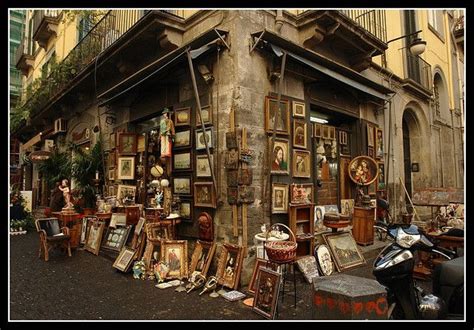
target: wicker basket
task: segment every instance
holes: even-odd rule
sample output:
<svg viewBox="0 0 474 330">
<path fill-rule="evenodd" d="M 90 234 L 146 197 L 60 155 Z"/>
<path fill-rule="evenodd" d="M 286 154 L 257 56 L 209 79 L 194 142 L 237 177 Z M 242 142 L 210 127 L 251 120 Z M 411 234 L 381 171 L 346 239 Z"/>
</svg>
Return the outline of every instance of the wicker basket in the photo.
<svg viewBox="0 0 474 330">
<path fill-rule="evenodd" d="M 292 241 L 267 241 L 265 244 L 265 249 L 269 260 L 275 262 L 283 263 L 292 261 L 296 257 L 296 253 L 297 245 L 295 236 L 289 227 L 281 223 L 273 224 L 267 231 L 266 236 L 267 239 L 269 233 L 274 226 L 279 225 L 283 226 L 283 227 L 287 228 L 292 238 Z"/>
</svg>

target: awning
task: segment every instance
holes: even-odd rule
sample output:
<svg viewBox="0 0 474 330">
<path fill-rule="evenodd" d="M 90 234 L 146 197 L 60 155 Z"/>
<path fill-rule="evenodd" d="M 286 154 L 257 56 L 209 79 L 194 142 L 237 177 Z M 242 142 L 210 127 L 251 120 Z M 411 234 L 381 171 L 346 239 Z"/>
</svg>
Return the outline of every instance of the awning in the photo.
<svg viewBox="0 0 474 330">
<path fill-rule="evenodd" d="M 44 138 L 48 136 L 53 130 L 52 128 L 47 128 L 49 129 L 44 130 L 36 135 L 25 143 L 21 145 L 21 149 L 23 152 L 27 150 L 29 148 L 42 141 L 42 138 Z"/>
<path fill-rule="evenodd" d="M 21 146 L 21 148 L 24 152 L 25 151 L 32 146 L 41 141 L 42 132 L 40 133 L 39 133 L 32 138 Z"/>
<path fill-rule="evenodd" d="M 317 53 L 300 46 L 267 30 L 257 32 L 251 35 L 259 39 L 256 42 L 263 40 L 267 42 L 275 54 L 280 57 L 285 52 L 293 59 L 320 72 L 329 77 L 339 81 L 358 90 L 382 100 L 388 99 L 387 94 L 392 94 L 396 92 L 362 75 L 355 71 Z"/>
<path fill-rule="evenodd" d="M 217 48 L 217 43 L 222 35 L 226 35 L 228 32 L 223 30 L 211 29 L 196 38 L 180 47 L 161 57 L 138 71 L 129 77 L 123 80 L 119 83 L 108 90 L 97 96 L 100 99 L 108 98 L 105 100 L 100 102 L 98 106 L 103 106 L 119 96 L 133 89 L 165 68 L 181 59 L 185 59 L 186 52 L 189 50 L 193 59 L 198 57 L 212 49 Z"/>
</svg>

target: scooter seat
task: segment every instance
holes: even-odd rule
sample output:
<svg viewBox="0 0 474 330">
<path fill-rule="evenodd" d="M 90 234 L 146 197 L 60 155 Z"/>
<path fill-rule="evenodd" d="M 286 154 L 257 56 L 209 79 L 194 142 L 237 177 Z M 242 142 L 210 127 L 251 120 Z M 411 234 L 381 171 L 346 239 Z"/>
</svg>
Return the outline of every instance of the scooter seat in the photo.
<svg viewBox="0 0 474 330">
<path fill-rule="evenodd" d="M 433 275 L 433 290 L 435 290 L 435 287 L 449 286 L 454 287 L 464 284 L 464 257 L 459 257 L 457 258 L 443 262 L 435 267 Z"/>
</svg>

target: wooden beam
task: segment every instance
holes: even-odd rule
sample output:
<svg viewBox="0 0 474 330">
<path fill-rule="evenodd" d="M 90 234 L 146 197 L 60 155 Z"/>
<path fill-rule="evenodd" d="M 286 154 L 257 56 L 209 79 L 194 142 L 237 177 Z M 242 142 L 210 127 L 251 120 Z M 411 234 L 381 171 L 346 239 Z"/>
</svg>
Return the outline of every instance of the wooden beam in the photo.
<svg viewBox="0 0 474 330">
<path fill-rule="evenodd" d="M 248 234 L 247 209 L 248 205 L 246 204 L 242 204 L 242 234 L 243 238 L 244 254 L 245 258 L 247 256 Z M 244 128 L 242 128 L 242 149 L 246 149 L 248 148 L 247 143 L 247 130 L 244 126 Z M 241 166 L 243 170 L 244 169 L 247 169 L 247 164 L 243 162 Z"/>
</svg>

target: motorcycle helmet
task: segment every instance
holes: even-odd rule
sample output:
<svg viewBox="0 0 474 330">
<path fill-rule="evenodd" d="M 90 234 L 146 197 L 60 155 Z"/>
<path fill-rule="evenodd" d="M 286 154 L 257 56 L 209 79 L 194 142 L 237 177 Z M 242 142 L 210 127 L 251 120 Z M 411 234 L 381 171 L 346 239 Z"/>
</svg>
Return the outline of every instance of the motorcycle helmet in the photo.
<svg viewBox="0 0 474 330">
<path fill-rule="evenodd" d="M 427 320 L 442 319 L 446 319 L 447 313 L 447 308 L 446 304 L 444 300 L 432 294 L 428 294 L 421 298 L 419 307 L 421 316 L 421 318 Z"/>
</svg>

